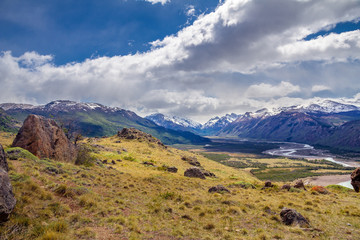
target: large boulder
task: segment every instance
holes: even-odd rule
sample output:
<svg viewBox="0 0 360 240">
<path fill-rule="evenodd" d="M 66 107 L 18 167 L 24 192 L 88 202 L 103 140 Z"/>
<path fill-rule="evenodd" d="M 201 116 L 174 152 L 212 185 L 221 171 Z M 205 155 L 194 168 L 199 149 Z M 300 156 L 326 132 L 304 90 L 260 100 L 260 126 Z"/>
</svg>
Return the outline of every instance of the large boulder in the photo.
<svg viewBox="0 0 360 240">
<path fill-rule="evenodd" d="M 0 145 L 0 168 L 5 169 L 3 170 L 8 171 L 8 165 L 6 160 L 6 156 L 3 148 L 1 144 Z"/>
<path fill-rule="evenodd" d="M 181 159 L 184 161 L 188 162 L 189 164 L 194 166 L 199 167 L 201 166 L 200 162 L 198 161 L 196 157 L 187 156 L 183 156 Z"/>
<path fill-rule="evenodd" d="M 7 221 L 11 212 L 12 212 L 15 206 L 16 202 L 12 189 L 12 187 L 7 171 L 7 164 L 4 152 L 2 146 L 0 145 L 0 176 L 0 223 Z M 6 165 L 6 169 L 2 167 Z"/>
<path fill-rule="evenodd" d="M 354 170 L 351 175 L 351 183 L 353 187 L 356 192 L 359 192 L 360 188 L 360 168 L 358 168 Z"/>
<path fill-rule="evenodd" d="M 184 176 L 189 177 L 195 178 L 206 179 L 204 172 L 200 168 L 196 167 L 193 167 L 188 169 L 184 172 Z"/>
<path fill-rule="evenodd" d="M 40 158 L 49 158 L 54 159 L 59 161 L 70 162 L 74 162 L 76 158 L 76 150 L 74 144 L 71 143 L 65 135 L 63 131 L 57 124 L 54 120 L 43 118 L 45 117 L 34 115 L 29 115 L 24 122 L 12 145 L 14 147 L 19 147 L 23 148 L 27 150 L 36 156 Z"/>
<path fill-rule="evenodd" d="M 285 225 L 298 225 L 301 227 L 309 227 L 310 225 L 307 219 L 300 214 L 300 213 L 293 209 L 283 208 L 280 214 L 282 221 Z"/>
</svg>

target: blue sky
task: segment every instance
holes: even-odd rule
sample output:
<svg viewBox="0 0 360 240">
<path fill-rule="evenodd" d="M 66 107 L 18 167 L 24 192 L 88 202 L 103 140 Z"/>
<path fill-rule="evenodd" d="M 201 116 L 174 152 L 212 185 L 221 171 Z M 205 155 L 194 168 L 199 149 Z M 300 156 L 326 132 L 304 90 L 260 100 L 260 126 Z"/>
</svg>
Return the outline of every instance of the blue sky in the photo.
<svg viewBox="0 0 360 240">
<path fill-rule="evenodd" d="M 0 46 L 0 50 L 11 50 L 15 56 L 19 56 L 28 51 L 34 51 L 46 55 L 55 55 L 54 62 L 59 65 L 74 61 L 82 61 L 89 57 L 124 55 L 147 51 L 151 48 L 149 42 L 177 33 L 184 26 L 191 24 L 195 17 L 187 14 L 190 8 L 196 9 L 194 15 L 213 11 L 218 4 L 218 0 L 204 0 L 200 1 L 190 0 L 175 0 L 163 5 L 159 3 L 155 4 L 142 0 L 107 0 L 103 1 L 93 0 L 1 0 L 0 5 Z"/>
<path fill-rule="evenodd" d="M 239 113 L 256 110 L 265 107 L 269 108 L 300 104 L 328 98 L 351 101 L 360 103 L 360 0 L 331 1 L 325 0 L 223 0 L 110 0 L 106 1 L 88 0 L 1 0 L 0 5 L 0 84 L 2 88 L 0 102 L 22 102 L 41 104 L 58 99 L 98 102 L 106 105 L 122 107 L 144 115 L 156 112 L 189 117 L 202 122 L 213 116 L 232 112 Z"/>
</svg>

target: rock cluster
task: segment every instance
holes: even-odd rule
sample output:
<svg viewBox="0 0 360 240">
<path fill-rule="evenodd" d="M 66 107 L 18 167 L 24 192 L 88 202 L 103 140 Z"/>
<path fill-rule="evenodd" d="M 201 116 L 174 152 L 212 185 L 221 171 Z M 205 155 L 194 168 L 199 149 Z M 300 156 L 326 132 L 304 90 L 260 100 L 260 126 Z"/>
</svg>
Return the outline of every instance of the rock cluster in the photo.
<svg viewBox="0 0 360 240">
<path fill-rule="evenodd" d="M 360 188 L 360 168 L 358 168 L 354 170 L 351 175 L 351 184 L 356 192 L 359 192 Z"/>
<path fill-rule="evenodd" d="M 12 187 L 8 174 L 8 165 L 7 165 L 5 153 L 2 146 L 0 144 L 0 223 L 7 221 L 16 204 L 16 200 L 13 193 L 12 188 Z"/>
<path fill-rule="evenodd" d="M 117 135 L 119 138 L 133 140 L 131 139 L 144 140 L 153 143 L 157 144 L 162 147 L 165 148 L 167 148 L 161 141 L 149 134 L 143 132 L 137 129 L 133 128 L 124 128 L 120 131 L 119 131 Z"/>
<path fill-rule="evenodd" d="M 309 227 L 310 225 L 307 219 L 300 214 L 300 213 L 293 209 L 283 208 L 280 214 L 280 218 L 281 217 L 283 223 L 287 225 L 298 225 L 301 227 Z"/>
<path fill-rule="evenodd" d="M 23 148 L 27 150 L 36 156 L 40 158 L 49 158 L 54 159 L 58 161 L 70 162 L 74 162 L 76 158 L 76 151 L 75 147 L 68 139 L 65 135 L 63 131 L 57 124 L 54 120 L 43 118 L 45 117 L 34 115 L 29 115 L 24 122 L 15 139 L 12 145 L 14 147 L 19 147 Z"/>
</svg>

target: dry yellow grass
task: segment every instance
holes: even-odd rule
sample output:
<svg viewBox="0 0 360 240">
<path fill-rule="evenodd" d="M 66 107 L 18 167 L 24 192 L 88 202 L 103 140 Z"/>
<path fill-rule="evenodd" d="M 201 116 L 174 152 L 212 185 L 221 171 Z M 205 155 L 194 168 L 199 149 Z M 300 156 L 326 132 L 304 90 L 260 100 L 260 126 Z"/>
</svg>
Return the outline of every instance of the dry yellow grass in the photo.
<svg viewBox="0 0 360 240">
<path fill-rule="evenodd" d="M 91 140 L 91 144 L 99 145 L 97 153 L 93 153 L 96 158 L 109 161 L 123 159 L 114 165 L 110 164 L 97 164 L 91 167 L 79 166 L 67 163 L 59 163 L 52 160 L 31 160 L 27 159 L 10 161 L 10 174 L 18 202 L 16 209 L 9 222 L 0 227 L 1 239 L 158 239 L 357 239 L 360 234 L 360 195 L 352 191 L 330 189 L 330 195 L 321 195 L 307 191 L 290 192 L 281 190 L 277 187 L 261 191 L 260 185 L 255 189 L 230 188 L 231 194 L 208 193 L 209 187 L 220 184 L 227 185 L 241 181 L 257 184 L 261 183 L 247 172 L 225 166 L 207 159 L 197 154 L 170 148 L 166 149 L 136 140 L 122 140 L 119 144 L 116 137 Z M 219 178 L 196 179 L 184 177 L 182 172 L 191 165 L 181 160 L 182 155 L 196 156 L 203 167 L 215 173 Z M 307 230 L 294 226 L 286 226 L 280 222 L 279 213 L 283 207 L 294 208 L 310 220 L 312 228 Z M 152 161 L 158 166 L 162 165 L 175 166 L 179 169 L 178 173 L 169 173 L 150 166 L 144 166 L 142 161 Z M 58 175 L 48 171 L 53 168 L 58 169 Z"/>
</svg>

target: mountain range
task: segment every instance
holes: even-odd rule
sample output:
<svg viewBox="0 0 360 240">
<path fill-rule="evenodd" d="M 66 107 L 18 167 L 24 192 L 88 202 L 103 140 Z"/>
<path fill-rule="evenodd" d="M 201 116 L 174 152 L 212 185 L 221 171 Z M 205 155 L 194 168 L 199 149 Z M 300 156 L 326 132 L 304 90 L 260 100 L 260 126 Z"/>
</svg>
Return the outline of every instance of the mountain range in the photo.
<svg viewBox="0 0 360 240">
<path fill-rule="evenodd" d="M 131 111 L 118 108 L 109 107 L 95 103 L 80 103 L 72 101 L 62 100 L 57 100 L 44 105 L 35 106 L 28 104 L 23 104 L 5 103 L 0 105 L 7 117 L 11 117 L 12 121 L 21 122 L 30 114 L 35 114 L 55 119 L 59 124 L 69 132 L 76 133 L 91 137 L 98 137 L 114 135 L 120 130 L 125 127 L 133 127 L 153 135 L 166 144 L 200 144 L 209 142 L 208 139 L 187 131 L 179 131 L 162 127 L 147 119 L 141 117 Z"/>
<path fill-rule="evenodd" d="M 360 102 L 347 102 L 343 103 L 330 100 L 320 100 L 306 105 L 301 105 L 271 109 L 271 110 L 264 108 L 254 112 L 247 112 L 243 114 L 230 114 L 220 117 L 215 117 L 211 119 L 203 125 L 198 124 L 196 128 L 189 128 L 181 124 L 180 121 L 168 123 L 164 126 L 153 117 L 151 119 L 161 125 L 168 128 L 174 128 L 191 131 L 198 134 L 203 135 L 226 137 L 237 137 L 250 139 L 263 140 L 285 141 L 312 144 L 321 147 L 343 150 L 360 151 Z M 162 116 L 157 114 L 156 117 Z"/>
<path fill-rule="evenodd" d="M 187 118 L 166 115 L 158 113 L 142 118 L 133 112 L 119 108 L 109 107 L 95 103 L 81 103 L 64 100 L 50 102 L 45 105 L 36 106 L 28 104 L 20 104 L 8 103 L 0 104 L 0 125 L 3 130 L 16 132 L 24 119 L 30 114 L 35 114 L 54 119 L 68 131 L 80 133 L 85 136 L 96 137 L 113 135 L 124 127 L 133 127 L 153 135 L 161 140 L 166 144 L 203 144 L 211 141 L 203 136 L 236 137 L 249 139 L 294 142 L 305 143 L 327 148 L 360 152 L 360 102 L 340 102 L 329 100 L 323 100 L 304 105 L 278 108 L 269 110 L 264 108 L 257 111 L 240 114 L 231 113 L 220 117 L 214 117 L 204 124 L 199 123 Z"/>
</svg>

